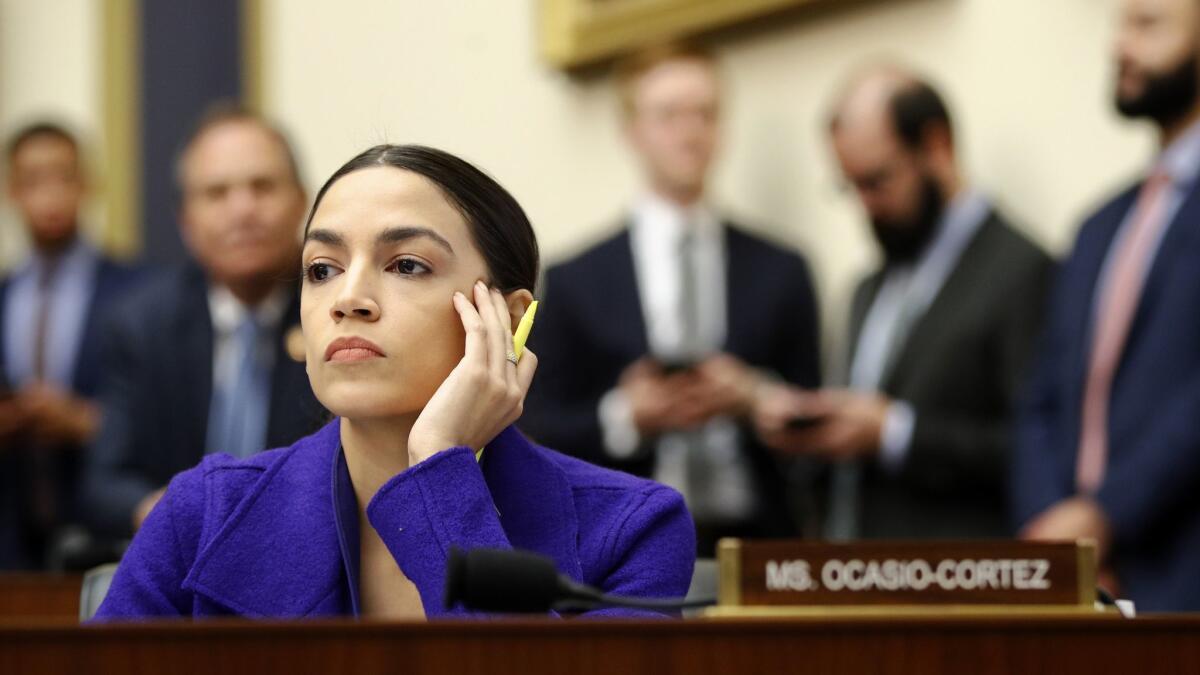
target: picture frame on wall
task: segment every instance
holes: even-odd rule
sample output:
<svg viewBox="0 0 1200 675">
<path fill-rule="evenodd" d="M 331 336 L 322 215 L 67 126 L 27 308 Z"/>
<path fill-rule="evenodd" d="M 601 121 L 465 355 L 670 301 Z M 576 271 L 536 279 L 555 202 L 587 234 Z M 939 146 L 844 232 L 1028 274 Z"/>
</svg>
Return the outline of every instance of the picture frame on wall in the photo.
<svg viewBox="0 0 1200 675">
<path fill-rule="evenodd" d="M 570 69 L 592 64 L 645 45 L 715 29 L 802 5 L 833 2 L 838 0 L 541 0 L 539 19 L 541 51 L 544 58 L 557 68 Z"/>
</svg>

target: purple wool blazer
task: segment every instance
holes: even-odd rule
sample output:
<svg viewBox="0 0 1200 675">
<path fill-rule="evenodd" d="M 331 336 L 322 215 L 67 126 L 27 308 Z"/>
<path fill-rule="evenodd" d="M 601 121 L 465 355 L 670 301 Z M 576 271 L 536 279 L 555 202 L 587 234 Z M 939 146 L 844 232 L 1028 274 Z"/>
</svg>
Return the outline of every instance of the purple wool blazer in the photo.
<svg viewBox="0 0 1200 675">
<path fill-rule="evenodd" d="M 240 460 L 224 455 L 209 455 L 196 467 L 177 475 L 125 554 L 96 617 L 97 621 L 165 616 L 229 616 L 286 618 L 358 615 L 358 507 L 340 445 L 339 420 L 290 446 Z M 523 548 L 554 558 L 561 573 L 610 593 L 644 597 L 684 596 L 688 588 L 695 558 L 695 531 L 681 496 L 669 487 L 597 467 L 535 445 L 512 426 L 488 444 L 481 463 L 468 447 L 453 447 L 395 476 L 382 487 L 367 506 L 367 517 L 407 577 L 416 585 L 428 617 L 469 615 L 461 607 L 446 612 L 442 600 L 449 547 Z M 638 610 L 604 609 L 588 615 L 653 616 L 657 613 Z"/>
</svg>

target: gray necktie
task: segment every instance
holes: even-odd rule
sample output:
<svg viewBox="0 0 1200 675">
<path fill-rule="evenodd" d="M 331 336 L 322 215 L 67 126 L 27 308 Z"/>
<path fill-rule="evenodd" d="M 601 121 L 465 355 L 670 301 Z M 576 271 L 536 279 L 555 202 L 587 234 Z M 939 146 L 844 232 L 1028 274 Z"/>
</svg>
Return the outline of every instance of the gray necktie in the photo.
<svg viewBox="0 0 1200 675">
<path fill-rule="evenodd" d="M 707 346 L 703 342 L 698 287 L 697 240 L 691 223 L 685 223 L 684 233 L 680 241 L 680 303 L 682 338 L 680 344 L 680 354 L 684 361 L 692 361 L 700 358 Z M 703 427 L 680 432 L 686 444 L 685 478 L 686 496 L 698 520 L 707 520 L 706 515 L 718 511 L 713 502 L 715 495 L 713 482 L 717 477 L 713 475 Z"/>
<path fill-rule="evenodd" d="M 705 347 L 701 334 L 700 310 L 698 306 L 699 295 L 697 285 L 696 238 L 690 223 L 684 223 L 685 229 L 679 243 L 680 297 L 680 325 L 683 333 L 678 347 L 680 359 L 687 361 L 695 360 L 701 355 Z"/>
<path fill-rule="evenodd" d="M 208 452 L 225 452 L 243 458 L 265 449 L 270 395 L 270 373 L 261 348 L 261 329 L 252 313 L 248 313 L 233 334 L 233 343 L 236 350 L 238 367 L 232 379 L 215 388 L 208 434 Z"/>
</svg>

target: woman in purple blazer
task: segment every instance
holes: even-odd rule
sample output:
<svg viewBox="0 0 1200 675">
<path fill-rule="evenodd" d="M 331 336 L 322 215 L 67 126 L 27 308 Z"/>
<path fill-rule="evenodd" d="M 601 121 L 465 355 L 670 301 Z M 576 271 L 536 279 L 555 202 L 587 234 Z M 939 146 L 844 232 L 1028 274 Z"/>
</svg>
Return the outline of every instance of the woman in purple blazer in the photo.
<svg viewBox="0 0 1200 675">
<path fill-rule="evenodd" d="M 307 370 L 315 395 L 337 418 L 313 436 L 242 461 L 216 454 L 177 476 L 134 540 L 96 617 L 101 620 L 166 615 L 280 617 L 344 615 L 411 618 L 441 615 L 447 555 L 451 547 L 524 548 L 553 558 L 562 573 L 610 593 L 646 597 L 683 596 L 689 584 L 695 549 L 693 525 L 679 494 L 658 484 L 595 467 L 537 446 L 513 427 L 534 374 L 537 357 L 527 350 L 518 360 L 512 351 L 512 329 L 531 301 L 538 270 L 538 247 L 529 221 L 513 197 L 481 171 L 452 155 L 424 147 L 386 145 L 369 149 L 340 168 L 319 191 L 306 227 L 301 308 Z M 601 610 L 600 614 L 634 614 L 627 610 Z"/>
</svg>

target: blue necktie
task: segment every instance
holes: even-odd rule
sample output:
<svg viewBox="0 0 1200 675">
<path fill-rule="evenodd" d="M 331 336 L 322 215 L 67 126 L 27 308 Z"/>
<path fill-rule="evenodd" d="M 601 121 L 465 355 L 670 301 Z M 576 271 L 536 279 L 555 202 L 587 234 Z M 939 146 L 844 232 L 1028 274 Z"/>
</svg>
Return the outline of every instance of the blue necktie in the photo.
<svg viewBox="0 0 1200 675">
<path fill-rule="evenodd" d="M 207 449 L 208 453 L 225 452 L 244 459 L 265 448 L 270 395 L 269 386 L 270 374 L 260 347 L 261 328 L 252 314 L 247 314 L 233 334 L 233 347 L 237 365 L 232 378 L 215 386 L 209 423 Z"/>
</svg>

